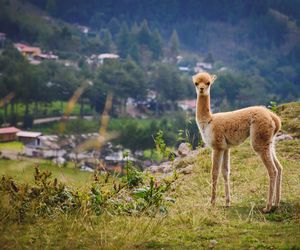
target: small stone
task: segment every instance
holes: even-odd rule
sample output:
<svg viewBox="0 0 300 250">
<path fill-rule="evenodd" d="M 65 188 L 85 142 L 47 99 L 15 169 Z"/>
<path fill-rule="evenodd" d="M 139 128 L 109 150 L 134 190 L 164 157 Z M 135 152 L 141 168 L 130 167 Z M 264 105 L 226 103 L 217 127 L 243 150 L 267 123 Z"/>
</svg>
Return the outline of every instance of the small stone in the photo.
<svg viewBox="0 0 300 250">
<path fill-rule="evenodd" d="M 210 240 L 209 248 L 211 248 L 211 249 L 215 247 L 218 242 L 217 241 L 213 239 L 214 240 Z"/>
<path fill-rule="evenodd" d="M 178 154 L 182 157 L 187 156 L 191 151 L 190 147 L 188 143 L 181 143 L 178 148 Z"/>
<path fill-rule="evenodd" d="M 290 135 L 288 134 L 280 134 L 282 135 L 278 135 L 275 139 L 277 141 L 294 140 L 292 139 L 294 138 Z"/>
<path fill-rule="evenodd" d="M 186 175 L 189 174 L 191 174 L 193 167 L 193 165 L 188 165 L 188 166 L 179 170 L 178 172 Z"/>
</svg>

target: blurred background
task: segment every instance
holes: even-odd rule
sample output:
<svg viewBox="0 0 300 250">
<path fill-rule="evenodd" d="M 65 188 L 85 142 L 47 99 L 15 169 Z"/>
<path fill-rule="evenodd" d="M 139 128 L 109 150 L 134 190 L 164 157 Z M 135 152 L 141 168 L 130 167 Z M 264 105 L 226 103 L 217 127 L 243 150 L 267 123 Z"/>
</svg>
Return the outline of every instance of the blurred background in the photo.
<svg viewBox="0 0 300 250">
<path fill-rule="evenodd" d="M 136 152 L 135 156 L 153 157 L 151 149 L 155 147 L 153 139 L 158 131 L 162 130 L 167 144 L 173 147 L 184 141 L 189 141 L 195 148 L 199 143 L 198 132 L 194 119 L 196 94 L 191 79 L 192 75 L 205 70 L 219 76 L 211 90 L 213 112 L 226 111 L 251 105 L 268 105 L 275 109 L 278 104 L 300 100 L 300 0 L 239 0 L 235 1 L 207 0 L 150 0 L 120 0 L 116 1 L 94 0 L 85 1 L 65 0 L 0 0 L 0 127 L 14 126 L 23 130 L 41 133 L 21 140 L 37 144 L 39 139 L 44 139 L 48 144 L 55 143 L 51 150 L 59 150 L 66 146 L 76 148 L 85 140 L 89 140 L 102 129 L 102 142 L 107 141 L 112 144 L 110 148 L 117 146 Z M 107 119 L 100 118 L 104 110 Z M 35 153 L 36 147 L 29 155 L 45 153 Z M 104 134 L 111 135 L 104 139 Z M 114 151 L 109 149 L 107 155 Z M 109 95 L 109 103 L 105 106 Z"/>
</svg>

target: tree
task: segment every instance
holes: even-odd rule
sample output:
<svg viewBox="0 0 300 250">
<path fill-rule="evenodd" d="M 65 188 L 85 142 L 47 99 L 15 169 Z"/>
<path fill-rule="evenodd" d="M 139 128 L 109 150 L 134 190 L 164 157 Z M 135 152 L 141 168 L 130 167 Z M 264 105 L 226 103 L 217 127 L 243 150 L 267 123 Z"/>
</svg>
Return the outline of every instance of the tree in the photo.
<svg viewBox="0 0 300 250">
<path fill-rule="evenodd" d="M 114 100 L 114 104 L 119 104 L 120 109 L 122 113 L 124 113 L 126 101 L 129 96 L 135 99 L 141 99 L 145 97 L 146 93 L 146 85 L 144 75 L 142 70 L 133 61 L 127 60 L 123 62 L 112 60 L 106 62 L 99 70 L 97 76 L 97 84 L 102 86 L 102 90 L 105 94 L 110 91 L 116 94 Z"/>
<path fill-rule="evenodd" d="M 107 26 L 107 28 L 111 33 L 113 38 L 117 38 L 116 37 L 120 30 L 121 26 L 119 20 L 117 18 L 113 17 L 109 22 Z"/>
<path fill-rule="evenodd" d="M 112 51 L 113 45 L 112 36 L 109 30 L 106 29 L 103 31 L 102 46 L 103 51 L 110 52 Z"/>
<path fill-rule="evenodd" d="M 153 36 L 150 44 L 150 48 L 153 54 L 153 59 L 156 60 L 160 59 L 162 55 L 163 41 L 163 40 L 158 30 L 159 29 L 156 29 L 153 34 Z"/>
<path fill-rule="evenodd" d="M 213 57 L 211 52 L 209 52 L 207 56 L 204 60 L 204 62 L 212 64 L 214 64 L 214 60 L 215 61 Z"/>
<path fill-rule="evenodd" d="M 92 17 L 90 20 L 90 25 L 94 28 L 98 30 L 100 30 L 103 22 L 104 14 L 101 12 L 96 12 Z"/>
<path fill-rule="evenodd" d="M 187 86 L 186 82 L 183 82 L 179 74 L 178 70 L 174 67 L 170 65 L 164 64 L 157 64 L 153 72 L 150 82 L 150 86 L 159 94 L 158 98 L 160 102 L 164 102 L 169 101 L 173 103 L 177 100 L 181 99 L 187 95 Z"/>
<path fill-rule="evenodd" d="M 170 38 L 169 44 L 170 48 L 170 55 L 173 60 L 173 62 L 176 62 L 176 57 L 178 56 L 179 52 L 180 45 L 178 35 L 176 30 L 173 30 L 172 34 Z"/>
<path fill-rule="evenodd" d="M 47 0 L 46 7 L 46 11 L 48 11 L 51 15 L 55 16 L 57 13 L 57 7 L 56 0 Z"/>
<path fill-rule="evenodd" d="M 116 42 L 118 50 L 119 55 L 123 58 L 125 58 L 128 56 L 130 49 L 131 44 L 131 40 L 130 33 L 128 29 L 127 23 L 124 22 L 121 27 L 120 31 L 117 35 L 117 40 Z"/>
<path fill-rule="evenodd" d="M 146 20 L 145 19 L 142 23 L 141 27 L 137 35 L 138 40 L 140 44 L 145 45 L 149 47 L 151 43 L 152 39 L 151 33 L 149 29 L 148 24 Z"/>
</svg>

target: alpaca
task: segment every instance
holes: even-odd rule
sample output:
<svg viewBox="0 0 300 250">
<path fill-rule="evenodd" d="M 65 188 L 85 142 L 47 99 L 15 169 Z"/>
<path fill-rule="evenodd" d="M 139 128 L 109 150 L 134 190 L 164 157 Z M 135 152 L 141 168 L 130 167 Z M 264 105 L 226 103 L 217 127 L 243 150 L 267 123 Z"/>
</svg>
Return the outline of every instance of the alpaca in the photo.
<svg viewBox="0 0 300 250">
<path fill-rule="evenodd" d="M 212 114 L 210 108 L 210 87 L 217 77 L 204 72 L 193 76 L 193 81 L 195 85 L 197 95 L 196 116 L 196 121 L 202 137 L 205 144 L 212 148 L 212 179 L 211 204 L 215 206 L 216 196 L 216 186 L 220 170 L 221 169 L 225 184 L 226 206 L 230 206 L 230 187 L 229 183 L 230 167 L 230 147 L 239 145 L 250 136 L 251 144 L 254 150 L 260 157 L 267 170 L 269 177 L 269 192 L 266 206 L 263 210 L 265 213 L 270 212 L 274 199 L 276 208 L 280 204 L 281 192 L 282 167 L 276 156 L 275 149 L 275 143 L 274 139 L 276 134 L 281 128 L 281 121 L 279 117 L 264 107 L 256 106 L 242 109 L 230 112 Z"/>
</svg>

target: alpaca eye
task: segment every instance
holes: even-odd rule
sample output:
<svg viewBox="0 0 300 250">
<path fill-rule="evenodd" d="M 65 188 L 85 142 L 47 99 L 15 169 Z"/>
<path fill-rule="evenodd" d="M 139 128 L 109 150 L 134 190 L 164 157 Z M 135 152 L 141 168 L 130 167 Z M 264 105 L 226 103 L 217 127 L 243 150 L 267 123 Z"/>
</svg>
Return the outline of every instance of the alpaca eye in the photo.
<svg viewBox="0 0 300 250">
<path fill-rule="evenodd" d="M 209 86 L 210 84 L 210 82 L 207 82 L 206 85 Z"/>
<path fill-rule="evenodd" d="M 197 86 L 200 84 L 197 82 L 194 84 Z"/>
</svg>

